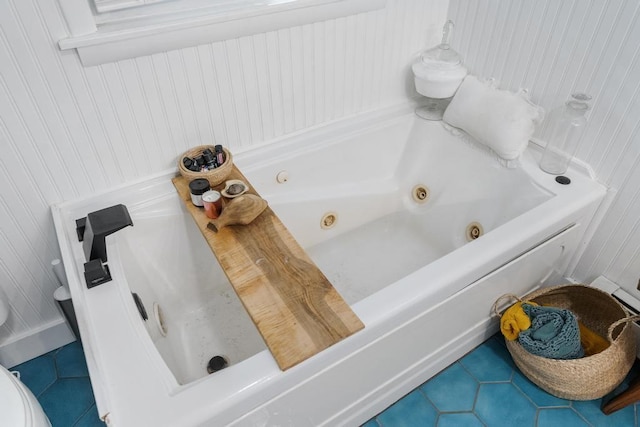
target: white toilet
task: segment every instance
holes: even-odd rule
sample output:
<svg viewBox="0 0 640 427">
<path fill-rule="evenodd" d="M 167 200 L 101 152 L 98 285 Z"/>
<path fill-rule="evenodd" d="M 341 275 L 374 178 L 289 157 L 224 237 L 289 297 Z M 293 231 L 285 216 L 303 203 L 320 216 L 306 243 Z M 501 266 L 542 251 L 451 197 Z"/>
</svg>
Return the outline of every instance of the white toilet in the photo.
<svg viewBox="0 0 640 427">
<path fill-rule="evenodd" d="M 42 408 L 33 394 L 21 381 L 4 367 L 0 366 L 0 426 L 24 427 L 52 427 Z M 6 302 L 0 299 L 0 326 L 4 323 L 8 316 L 8 308 Z"/>
</svg>

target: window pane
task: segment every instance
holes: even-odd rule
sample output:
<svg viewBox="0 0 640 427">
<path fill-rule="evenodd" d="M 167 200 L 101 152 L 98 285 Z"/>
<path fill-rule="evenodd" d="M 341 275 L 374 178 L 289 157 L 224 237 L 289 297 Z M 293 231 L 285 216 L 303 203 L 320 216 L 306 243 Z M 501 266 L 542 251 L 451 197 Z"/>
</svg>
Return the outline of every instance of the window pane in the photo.
<svg viewBox="0 0 640 427">
<path fill-rule="evenodd" d="M 126 9 L 143 5 L 167 1 L 170 0 L 94 0 L 96 10 L 100 13 L 119 10 Z"/>
</svg>

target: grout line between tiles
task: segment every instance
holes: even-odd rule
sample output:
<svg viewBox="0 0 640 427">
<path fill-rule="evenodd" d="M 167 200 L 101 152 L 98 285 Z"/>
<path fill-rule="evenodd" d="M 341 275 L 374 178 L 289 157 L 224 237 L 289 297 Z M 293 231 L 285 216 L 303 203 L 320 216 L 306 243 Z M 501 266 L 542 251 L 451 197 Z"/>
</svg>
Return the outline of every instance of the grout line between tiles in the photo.
<svg viewBox="0 0 640 427">
<path fill-rule="evenodd" d="M 90 405 L 88 409 L 84 412 L 74 421 L 73 425 L 74 427 L 77 426 L 81 419 L 82 420 L 94 407 L 95 409 L 96 405 L 95 400 L 94 403 L 91 405 Z"/>
</svg>

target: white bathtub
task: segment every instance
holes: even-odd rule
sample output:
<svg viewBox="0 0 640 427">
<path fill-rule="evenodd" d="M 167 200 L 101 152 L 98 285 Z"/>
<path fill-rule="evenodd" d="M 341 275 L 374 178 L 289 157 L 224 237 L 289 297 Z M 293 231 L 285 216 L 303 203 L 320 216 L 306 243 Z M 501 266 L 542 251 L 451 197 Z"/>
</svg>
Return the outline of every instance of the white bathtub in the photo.
<svg viewBox="0 0 640 427">
<path fill-rule="evenodd" d="M 520 168 L 507 169 L 483 151 L 446 131 L 441 123 L 418 120 L 407 107 L 365 115 L 289 137 L 235 155 L 236 163 L 363 321 L 366 328 L 287 371 L 280 371 L 169 182 L 174 172 L 163 174 L 85 199 L 53 206 L 53 214 L 76 310 L 99 413 L 115 426 L 177 426 L 356 425 L 365 421 L 486 339 L 496 329 L 489 312 L 494 299 L 506 292 L 521 294 L 561 275 L 584 244 L 584 234 L 606 191 L 575 164 L 567 174 L 572 184 L 562 185 L 537 168 L 535 146 L 527 150 Z M 75 219 L 118 202 L 128 206 L 134 224 L 107 238 L 108 264 L 114 280 L 89 290 L 84 284 L 82 247 L 75 235 Z M 214 355 L 224 355 L 231 366 L 208 376 L 205 362 Z M 485 234 L 469 243 L 464 235 L 467 225 L 473 222 L 481 224 Z M 428 186 L 429 198 L 424 204 L 413 201 L 412 189 L 417 185 Z M 143 322 L 130 294 L 136 292 L 145 305 L 149 319 Z M 161 308 L 167 336 L 162 336 L 153 312 L 154 301 Z M 324 214 L 333 212 L 337 220 L 331 229 L 320 226 Z M 285 170 L 289 180 L 278 184 L 275 176 Z"/>
</svg>

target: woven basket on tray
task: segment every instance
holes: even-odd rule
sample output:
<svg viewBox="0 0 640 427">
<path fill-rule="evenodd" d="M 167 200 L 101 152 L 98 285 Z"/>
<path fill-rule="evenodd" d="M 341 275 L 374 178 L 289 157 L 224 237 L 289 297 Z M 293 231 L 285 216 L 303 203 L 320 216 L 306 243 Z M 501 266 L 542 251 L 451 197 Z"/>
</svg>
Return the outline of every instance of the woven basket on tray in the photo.
<svg viewBox="0 0 640 427">
<path fill-rule="evenodd" d="M 494 305 L 493 313 L 499 315 L 496 308 L 499 302 L 506 297 L 511 297 L 521 301 L 533 301 L 541 305 L 556 307 L 571 310 L 586 327 L 608 339 L 610 346 L 602 352 L 587 357 L 566 360 L 552 359 L 534 355 L 525 350 L 517 341 L 506 341 L 507 348 L 517 366 L 530 380 L 549 393 L 561 398 L 573 400 L 590 400 L 602 397 L 616 388 L 624 379 L 636 358 L 636 347 L 635 336 L 630 321 L 637 320 L 640 316 L 629 317 L 623 306 L 607 293 L 586 285 L 563 285 L 549 288 L 541 288 L 520 299 L 512 295 L 506 295 L 498 299 Z"/>
<path fill-rule="evenodd" d="M 191 181 L 195 179 L 202 178 L 207 179 L 212 187 L 221 184 L 231 174 L 233 167 L 233 159 L 230 151 L 223 147 L 223 150 L 225 154 L 225 160 L 222 165 L 212 170 L 203 172 L 195 172 L 186 168 L 183 163 L 183 158 L 186 157 L 192 158 L 200 156 L 207 147 L 213 151 L 214 151 L 214 146 L 210 145 L 203 145 L 194 147 L 182 154 L 178 160 L 178 168 L 180 173 L 187 181 Z"/>
</svg>

